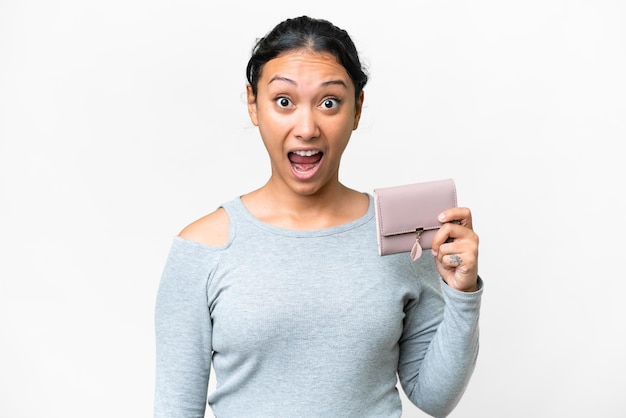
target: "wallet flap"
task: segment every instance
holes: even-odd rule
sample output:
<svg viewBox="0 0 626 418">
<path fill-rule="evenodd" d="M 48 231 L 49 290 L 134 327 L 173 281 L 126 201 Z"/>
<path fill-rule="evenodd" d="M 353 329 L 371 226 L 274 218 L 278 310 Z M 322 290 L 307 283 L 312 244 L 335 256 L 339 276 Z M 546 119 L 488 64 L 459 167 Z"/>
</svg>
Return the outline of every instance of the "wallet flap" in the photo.
<svg viewBox="0 0 626 418">
<path fill-rule="evenodd" d="M 409 233 L 414 234 L 417 228 L 421 228 L 426 231 L 440 228 L 441 224 L 437 219 L 437 215 L 447 209 L 457 206 L 456 190 L 454 181 L 450 179 L 441 180 L 374 189 L 379 234 L 386 237 Z"/>
</svg>

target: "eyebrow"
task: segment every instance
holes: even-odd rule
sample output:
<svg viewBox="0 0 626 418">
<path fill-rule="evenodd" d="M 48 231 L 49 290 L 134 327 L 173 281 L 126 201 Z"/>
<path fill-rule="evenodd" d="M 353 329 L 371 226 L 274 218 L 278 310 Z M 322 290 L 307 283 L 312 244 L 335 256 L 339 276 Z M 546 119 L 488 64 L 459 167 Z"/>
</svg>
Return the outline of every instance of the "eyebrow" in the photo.
<svg viewBox="0 0 626 418">
<path fill-rule="evenodd" d="M 275 81 L 281 81 L 294 85 L 298 84 L 293 80 L 286 77 L 280 76 L 274 76 L 268 83 L 268 85 Z M 321 86 L 324 87 L 332 85 L 338 85 L 342 86 L 347 89 L 347 87 L 346 83 L 342 80 L 338 79 L 339 80 L 331 80 L 321 83 Z"/>
</svg>

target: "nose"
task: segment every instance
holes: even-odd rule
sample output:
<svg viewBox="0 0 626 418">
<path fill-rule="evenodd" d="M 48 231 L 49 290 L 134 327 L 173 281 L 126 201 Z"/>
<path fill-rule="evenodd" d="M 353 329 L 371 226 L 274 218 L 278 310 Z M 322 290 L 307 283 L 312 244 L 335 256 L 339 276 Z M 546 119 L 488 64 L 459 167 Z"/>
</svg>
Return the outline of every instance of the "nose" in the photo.
<svg viewBox="0 0 626 418">
<path fill-rule="evenodd" d="M 296 117 L 294 129 L 294 135 L 299 139 L 303 141 L 309 141 L 318 137 L 319 135 L 319 126 L 313 109 L 308 108 L 299 108 L 296 113 Z"/>
</svg>

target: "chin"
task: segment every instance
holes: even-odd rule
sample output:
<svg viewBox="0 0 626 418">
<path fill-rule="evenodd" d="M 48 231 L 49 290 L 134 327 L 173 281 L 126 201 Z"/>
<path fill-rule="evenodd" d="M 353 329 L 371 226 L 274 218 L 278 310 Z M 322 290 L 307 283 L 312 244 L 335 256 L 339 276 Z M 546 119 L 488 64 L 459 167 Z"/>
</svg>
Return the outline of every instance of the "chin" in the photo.
<svg viewBox="0 0 626 418">
<path fill-rule="evenodd" d="M 319 193 L 325 186 L 320 184 L 316 182 L 302 182 L 297 180 L 293 180 L 287 184 L 289 188 L 294 194 L 302 196 L 313 196 Z"/>
</svg>

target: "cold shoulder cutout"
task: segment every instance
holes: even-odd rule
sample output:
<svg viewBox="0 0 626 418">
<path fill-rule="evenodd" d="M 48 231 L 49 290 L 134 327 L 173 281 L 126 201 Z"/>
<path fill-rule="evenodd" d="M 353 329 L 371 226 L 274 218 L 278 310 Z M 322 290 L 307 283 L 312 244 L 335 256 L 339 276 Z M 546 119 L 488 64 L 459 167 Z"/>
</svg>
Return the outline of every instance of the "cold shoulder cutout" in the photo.
<svg viewBox="0 0 626 418">
<path fill-rule="evenodd" d="M 193 222 L 187 226 L 179 233 L 179 237 L 205 245 L 210 246 L 223 246 L 228 242 L 229 234 L 229 218 L 224 208 L 220 207 L 215 211 Z"/>
</svg>

